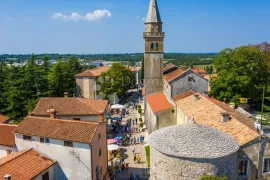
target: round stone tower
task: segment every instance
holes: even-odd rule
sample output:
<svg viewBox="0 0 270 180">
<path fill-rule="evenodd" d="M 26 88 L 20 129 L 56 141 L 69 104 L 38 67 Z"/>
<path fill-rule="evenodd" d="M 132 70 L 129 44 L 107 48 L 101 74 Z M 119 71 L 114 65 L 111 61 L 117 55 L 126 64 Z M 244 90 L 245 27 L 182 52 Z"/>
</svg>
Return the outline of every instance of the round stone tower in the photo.
<svg viewBox="0 0 270 180">
<path fill-rule="evenodd" d="M 231 180 L 235 180 L 237 176 L 237 153 L 239 146 L 237 142 L 230 136 L 216 129 L 203 125 L 193 123 L 195 124 L 187 124 L 165 127 L 154 132 L 149 136 L 150 150 L 150 180 L 200 180 L 203 175 L 227 176 Z"/>
</svg>

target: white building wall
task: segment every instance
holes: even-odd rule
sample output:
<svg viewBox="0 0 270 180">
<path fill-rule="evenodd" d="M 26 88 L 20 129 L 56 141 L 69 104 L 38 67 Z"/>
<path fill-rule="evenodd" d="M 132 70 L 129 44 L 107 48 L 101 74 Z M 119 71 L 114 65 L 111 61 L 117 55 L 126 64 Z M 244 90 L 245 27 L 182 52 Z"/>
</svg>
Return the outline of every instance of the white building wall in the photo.
<svg viewBox="0 0 270 180">
<path fill-rule="evenodd" d="M 89 98 L 90 91 L 89 87 L 90 85 L 90 81 L 89 83 L 90 79 L 89 78 L 85 78 L 84 76 L 83 81 L 83 97 L 85 98 Z"/>
<path fill-rule="evenodd" d="M 57 164 L 56 166 L 55 164 L 49 168 L 31 180 L 42 180 L 42 175 L 46 173 L 47 172 L 49 172 L 49 179 L 52 180 L 57 180 L 55 168 L 57 168 Z"/>
<path fill-rule="evenodd" d="M 148 103 L 146 105 L 146 109 L 145 114 L 146 122 L 147 130 L 149 134 L 157 129 L 157 118 L 155 114 L 153 113 Z"/>
<path fill-rule="evenodd" d="M 16 147 L 12 147 L 0 145 L 0 158 L 2 158 L 6 156 L 7 156 L 7 151 L 8 149 L 12 151 L 13 152 L 17 152 L 18 151 Z"/>
<path fill-rule="evenodd" d="M 15 134 L 15 140 L 18 150 L 20 151 L 32 148 L 54 160 L 57 161 L 60 167 L 56 170 L 57 174 L 57 179 L 67 179 L 71 180 L 88 179 L 92 179 L 91 152 L 90 145 L 85 143 L 81 143 L 73 142 L 73 147 L 68 147 L 64 146 L 64 140 L 50 139 L 50 143 L 40 143 L 40 138 L 36 136 L 32 136 L 32 141 L 23 140 L 23 135 L 19 134 Z"/>
<path fill-rule="evenodd" d="M 165 80 L 164 81 L 164 86 L 163 90 L 164 88 L 164 93 L 168 100 L 170 100 L 172 96 L 171 93 L 172 93 L 171 89 L 171 85 Z"/>
</svg>

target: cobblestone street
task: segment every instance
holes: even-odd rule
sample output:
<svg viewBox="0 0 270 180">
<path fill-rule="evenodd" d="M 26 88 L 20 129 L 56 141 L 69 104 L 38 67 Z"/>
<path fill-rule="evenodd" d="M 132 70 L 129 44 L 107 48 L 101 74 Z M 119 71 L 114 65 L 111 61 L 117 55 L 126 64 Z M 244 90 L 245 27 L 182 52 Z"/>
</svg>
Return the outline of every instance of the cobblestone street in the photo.
<svg viewBox="0 0 270 180">
<path fill-rule="evenodd" d="M 134 161 L 134 155 L 132 151 L 132 147 L 133 145 L 122 146 L 121 149 L 124 159 L 125 163 L 128 163 L 129 167 L 128 172 L 122 171 L 121 172 L 116 174 L 115 177 L 116 180 L 124 180 L 122 179 L 128 180 L 131 174 L 132 173 L 134 177 L 138 174 L 139 174 L 141 178 L 139 179 L 148 179 L 148 177 L 149 177 L 147 173 L 148 165 L 146 161 L 146 156 L 145 147 L 147 144 L 148 139 L 148 135 L 147 132 L 143 132 L 139 133 L 134 133 L 131 135 L 137 139 L 142 135 L 144 135 L 145 139 L 144 141 L 144 145 L 142 145 L 138 143 L 134 145 L 135 149 L 135 154 L 137 155 L 135 156 L 140 155 L 141 159 L 140 163 Z M 135 118 L 139 119 L 139 113 L 135 110 L 130 110 L 130 115 L 126 116 L 122 121 L 122 125 L 126 125 L 126 120 L 132 118 L 130 119 L 135 119 Z M 143 101 L 139 104 L 143 107 Z M 134 127 L 137 127 L 140 126 L 135 124 Z M 139 120 L 138 123 L 139 125 Z"/>
</svg>

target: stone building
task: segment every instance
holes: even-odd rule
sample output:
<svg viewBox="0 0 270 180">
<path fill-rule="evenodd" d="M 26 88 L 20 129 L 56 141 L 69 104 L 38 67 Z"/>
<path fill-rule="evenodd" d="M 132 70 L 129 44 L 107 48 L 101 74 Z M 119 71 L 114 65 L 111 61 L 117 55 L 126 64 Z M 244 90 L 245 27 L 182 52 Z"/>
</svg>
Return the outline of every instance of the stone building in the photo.
<svg viewBox="0 0 270 180">
<path fill-rule="evenodd" d="M 110 67 L 106 67 L 102 66 L 103 67 L 98 67 L 93 69 L 87 70 L 83 72 L 76 75 L 75 74 L 76 82 L 76 97 L 81 97 L 85 98 L 98 99 L 98 92 L 96 91 L 100 90 L 98 86 L 97 85 L 98 78 L 101 74 L 102 73 L 108 71 Z"/>
<path fill-rule="evenodd" d="M 268 176 L 270 172 L 270 145 L 264 141 L 263 141 L 262 145 L 259 140 L 260 136 L 256 129 L 254 125 L 254 120 L 236 111 L 232 108 L 225 104 L 217 100 L 201 94 L 192 91 L 188 91 L 173 98 L 176 105 L 176 110 L 177 124 L 184 124 L 194 122 L 205 125 L 210 126 L 219 130 L 229 135 L 239 144 L 240 148 L 238 152 L 238 180 L 255 180 L 258 176 L 258 174 L 263 174 L 264 178 Z M 263 143 L 266 143 L 264 153 L 261 151 Z"/>
<path fill-rule="evenodd" d="M 226 134 L 216 129 L 200 124 L 192 123 L 190 124 L 179 125 L 162 128 L 154 132 L 149 136 L 150 150 L 150 162 L 151 166 L 150 173 L 150 180 L 192 180 L 200 180 L 203 175 L 227 176 L 231 180 L 235 180 L 237 176 L 237 153 L 239 146 L 233 138 Z"/>
<path fill-rule="evenodd" d="M 164 81 L 164 92 L 166 93 L 167 97 L 171 98 L 188 90 L 192 90 L 196 92 L 204 93 L 208 93 L 209 80 L 205 78 L 201 75 L 197 73 L 192 71 L 191 69 L 185 70 L 178 67 L 174 67 L 164 72 L 167 73 L 163 75 Z M 170 65 L 168 66 L 173 66 L 171 65 Z"/>
</svg>

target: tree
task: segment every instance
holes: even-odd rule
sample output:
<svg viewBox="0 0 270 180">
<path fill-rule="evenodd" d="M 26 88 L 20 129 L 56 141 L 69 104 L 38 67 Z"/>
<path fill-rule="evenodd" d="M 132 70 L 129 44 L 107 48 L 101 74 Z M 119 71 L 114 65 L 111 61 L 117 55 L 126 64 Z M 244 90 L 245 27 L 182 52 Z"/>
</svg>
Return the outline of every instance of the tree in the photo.
<svg viewBox="0 0 270 180">
<path fill-rule="evenodd" d="M 50 95 L 56 97 L 62 97 L 67 89 L 66 88 L 66 73 L 65 68 L 66 70 L 66 65 L 61 61 L 63 60 L 59 60 L 57 64 L 54 65 L 48 75 L 49 84 L 50 88 Z"/>
<path fill-rule="evenodd" d="M 45 72 L 48 72 L 49 68 L 49 60 L 48 56 L 45 56 L 43 59 L 43 67 Z"/>
<path fill-rule="evenodd" d="M 66 90 L 70 96 L 74 96 L 72 95 L 75 94 L 76 90 L 76 81 L 74 76 L 79 73 L 82 72 L 82 68 L 77 58 L 73 57 L 72 57 L 67 61 L 66 70 L 65 68 L 66 74 Z"/>
<path fill-rule="evenodd" d="M 102 73 L 100 78 L 101 78 L 103 82 L 98 81 L 101 83 L 101 90 L 106 96 L 108 99 L 108 96 L 113 94 L 116 93 L 119 97 L 124 95 L 127 90 L 134 86 L 135 82 L 135 78 L 133 73 L 123 65 L 120 63 L 114 63 L 108 71 L 104 73 Z"/>
<path fill-rule="evenodd" d="M 0 64 L 0 111 L 1 113 L 2 109 L 4 109 L 6 105 L 6 97 L 4 96 L 5 88 L 4 90 L 5 84 L 5 82 L 7 74 L 7 69 L 5 64 L 4 61 L 1 61 Z"/>
<path fill-rule="evenodd" d="M 142 63 L 141 70 L 142 68 L 141 73 L 141 79 L 144 80 L 144 58 L 143 56 Z"/>
<path fill-rule="evenodd" d="M 239 104 L 239 98 L 242 97 L 254 99 L 260 98 L 261 93 L 256 93 L 261 91 L 262 85 L 269 81 L 269 73 L 262 54 L 257 48 L 249 46 L 243 46 L 238 48 L 232 49 L 225 49 L 221 51 L 219 55 L 214 62 L 215 67 L 217 72 L 217 75 L 211 78 L 211 90 L 210 94 L 221 100 L 225 99 Z"/>
</svg>

